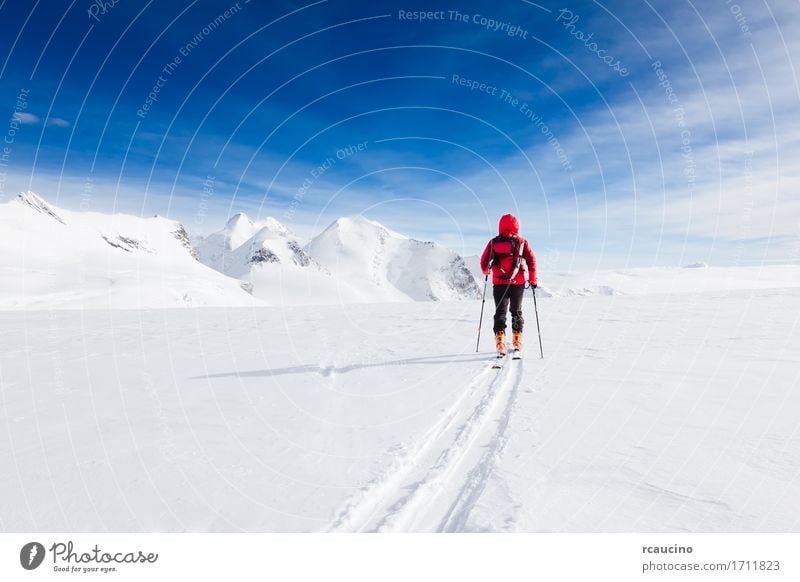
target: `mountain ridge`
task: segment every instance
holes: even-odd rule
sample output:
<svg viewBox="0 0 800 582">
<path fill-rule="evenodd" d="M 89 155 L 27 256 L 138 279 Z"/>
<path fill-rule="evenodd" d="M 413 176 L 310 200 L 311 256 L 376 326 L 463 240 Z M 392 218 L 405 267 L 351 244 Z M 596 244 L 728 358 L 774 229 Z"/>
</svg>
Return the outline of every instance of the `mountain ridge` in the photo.
<svg viewBox="0 0 800 582">
<path fill-rule="evenodd" d="M 162 217 L 140 217 L 132 215 L 69 211 L 51 204 L 34 192 L 23 192 L 0 206 L 0 308 L 158 308 L 214 305 L 237 306 L 253 305 L 254 301 L 238 281 L 220 274 L 199 261 L 182 223 Z"/>
<path fill-rule="evenodd" d="M 204 237 L 192 237 L 180 222 L 161 217 L 69 211 L 50 204 L 36 192 L 22 192 L 0 208 L 0 223 L 6 236 L 0 237 L 0 250 L 5 258 L 0 263 L 5 285 L 0 285 L 0 306 L 84 306 L 102 298 L 101 304 L 116 308 L 254 304 L 283 305 L 477 299 L 479 289 L 460 256 L 437 243 L 412 239 L 362 215 L 340 216 L 307 243 L 272 216 L 254 219 L 241 211 L 229 217 L 221 229 Z M 57 286 L 49 284 L 44 273 L 50 273 Z M 53 220 L 62 226 L 53 230 Z"/>
<path fill-rule="evenodd" d="M 274 217 L 268 217 L 255 221 L 242 212 L 228 219 L 225 227 L 196 242 L 197 253 L 205 264 L 252 283 L 254 295 L 272 301 L 278 293 L 285 300 L 287 294 L 274 288 L 276 280 L 291 287 L 291 279 L 306 280 L 306 285 L 295 285 L 288 295 L 300 299 L 310 294 L 316 302 L 412 301 L 473 299 L 478 297 L 478 287 L 459 255 L 431 241 L 419 241 L 392 230 L 380 223 L 361 215 L 339 216 L 305 245 Z M 252 225 L 247 232 L 252 235 L 244 243 L 236 240 L 244 225 L 267 224 L 257 233 Z M 236 232 L 229 226 L 235 220 Z"/>
</svg>

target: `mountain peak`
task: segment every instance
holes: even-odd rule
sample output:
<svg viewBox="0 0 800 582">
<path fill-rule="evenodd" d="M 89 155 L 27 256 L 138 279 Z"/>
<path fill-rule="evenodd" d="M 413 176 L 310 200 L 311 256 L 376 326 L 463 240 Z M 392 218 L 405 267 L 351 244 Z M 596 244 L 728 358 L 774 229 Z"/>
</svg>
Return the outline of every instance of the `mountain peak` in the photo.
<svg viewBox="0 0 800 582">
<path fill-rule="evenodd" d="M 256 224 L 262 227 L 262 230 L 266 228 L 273 233 L 286 237 L 289 233 L 288 229 L 281 223 L 273 217 L 266 217 L 265 219 L 257 222 Z"/>
<path fill-rule="evenodd" d="M 246 239 L 257 232 L 266 229 L 274 235 L 287 236 L 289 233 L 286 227 L 273 217 L 267 217 L 262 220 L 253 220 L 245 213 L 240 212 L 230 217 L 226 223 L 225 230 L 229 233 L 247 233 Z"/>
<path fill-rule="evenodd" d="M 391 236 L 397 238 L 406 239 L 409 238 L 388 228 L 382 224 L 366 217 L 364 215 L 358 214 L 338 218 L 325 230 L 337 230 L 341 232 L 362 231 L 376 231 L 385 236 Z"/>
<path fill-rule="evenodd" d="M 42 198 L 32 191 L 25 191 L 17 193 L 16 199 L 22 202 L 29 204 L 46 204 Z"/>
<path fill-rule="evenodd" d="M 341 217 L 335 221 L 337 223 L 341 225 L 348 225 L 352 224 L 359 225 L 367 225 L 376 226 L 384 228 L 382 224 L 379 223 L 368 218 L 361 214 L 355 214 L 357 215 L 352 215 Z"/>
<path fill-rule="evenodd" d="M 61 223 L 66 224 L 63 220 L 47 202 L 35 193 L 31 191 L 25 191 L 18 194 L 15 199 L 16 201 L 29 207 L 36 211 L 51 217 Z"/>
<path fill-rule="evenodd" d="M 253 223 L 247 214 L 240 212 L 230 217 L 226 223 L 226 228 L 231 230 L 241 226 L 252 227 Z"/>
</svg>

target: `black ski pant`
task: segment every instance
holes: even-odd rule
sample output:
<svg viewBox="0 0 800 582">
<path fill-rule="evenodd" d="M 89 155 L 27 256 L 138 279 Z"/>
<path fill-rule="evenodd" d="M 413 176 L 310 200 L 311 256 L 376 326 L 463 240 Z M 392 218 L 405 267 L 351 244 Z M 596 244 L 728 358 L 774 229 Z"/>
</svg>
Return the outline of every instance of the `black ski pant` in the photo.
<svg viewBox="0 0 800 582">
<path fill-rule="evenodd" d="M 512 330 L 521 332 L 523 329 L 524 321 L 522 313 L 522 305 L 524 289 L 524 285 L 515 285 L 495 284 L 493 287 L 493 295 L 496 308 L 493 329 L 495 333 L 499 331 L 505 331 L 507 313 L 510 303 L 510 309 L 512 321 Z"/>
</svg>

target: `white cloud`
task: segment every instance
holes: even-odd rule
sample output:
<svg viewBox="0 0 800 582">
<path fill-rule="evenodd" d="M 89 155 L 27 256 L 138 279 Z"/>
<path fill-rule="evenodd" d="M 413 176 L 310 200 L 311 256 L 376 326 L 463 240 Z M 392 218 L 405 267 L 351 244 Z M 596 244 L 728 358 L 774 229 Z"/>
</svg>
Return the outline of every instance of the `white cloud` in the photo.
<svg viewBox="0 0 800 582">
<path fill-rule="evenodd" d="M 56 117 L 47 118 L 46 124 L 50 126 L 63 127 L 68 127 L 71 125 L 70 122 L 64 119 Z"/>
<path fill-rule="evenodd" d="M 39 121 L 39 117 L 33 114 L 26 112 L 15 112 L 13 117 L 20 123 L 25 124 L 37 124 Z"/>
</svg>

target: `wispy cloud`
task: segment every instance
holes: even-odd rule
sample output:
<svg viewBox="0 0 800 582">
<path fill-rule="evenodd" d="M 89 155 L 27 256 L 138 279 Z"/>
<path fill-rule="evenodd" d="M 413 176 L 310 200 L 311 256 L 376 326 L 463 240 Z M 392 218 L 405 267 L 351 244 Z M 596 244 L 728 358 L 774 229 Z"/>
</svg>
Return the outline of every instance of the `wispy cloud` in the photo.
<svg viewBox="0 0 800 582">
<path fill-rule="evenodd" d="M 65 128 L 66 127 L 70 127 L 70 122 L 64 119 L 56 117 L 51 117 L 47 119 L 46 124 L 49 126 L 61 127 Z"/>
<path fill-rule="evenodd" d="M 36 124 L 40 121 L 39 117 L 33 114 L 26 112 L 16 112 L 13 117 L 18 123 L 25 124 Z"/>
<path fill-rule="evenodd" d="M 36 125 L 42 121 L 40 117 L 32 113 L 19 111 L 14 113 L 13 117 L 19 124 Z M 70 122 L 64 119 L 57 117 L 47 117 L 44 123 L 48 126 L 61 127 L 63 128 L 70 127 Z"/>
</svg>

